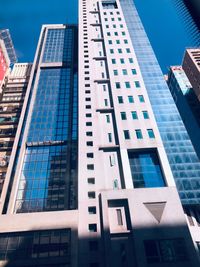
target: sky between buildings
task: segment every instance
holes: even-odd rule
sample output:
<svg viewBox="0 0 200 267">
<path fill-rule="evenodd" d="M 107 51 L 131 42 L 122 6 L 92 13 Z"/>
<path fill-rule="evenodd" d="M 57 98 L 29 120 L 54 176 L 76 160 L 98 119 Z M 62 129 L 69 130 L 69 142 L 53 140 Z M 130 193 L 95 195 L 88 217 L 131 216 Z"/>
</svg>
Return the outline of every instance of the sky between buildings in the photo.
<svg viewBox="0 0 200 267">
<path fill-rule="evenodd" d="M 9 28 L 11 33 L 12 37 L 18 56 L 20 62 L 32 62 L 33 60 L 42 24 L 50 24 L 59 23 L 63 24 L 70 23 L 77 23 L 78 19 L 78 0 L 0 0 L 0 28 Z M 194 43 L 181 16 L 178 13 L 175 4 L 176 0 L 134 0 L 140 16 L 144 25 L 162 69 L 165 74 L 169 65 L 181 64 L 182 57 L 185 47 L 193 47 Z"/>
</svg>

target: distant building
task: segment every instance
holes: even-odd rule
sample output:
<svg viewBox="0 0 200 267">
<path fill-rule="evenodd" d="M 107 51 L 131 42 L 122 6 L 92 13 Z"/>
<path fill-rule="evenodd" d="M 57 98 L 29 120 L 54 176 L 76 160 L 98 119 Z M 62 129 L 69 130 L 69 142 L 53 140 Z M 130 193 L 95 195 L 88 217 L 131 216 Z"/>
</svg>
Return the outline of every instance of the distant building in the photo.
<svg viewBox="0 0 200 267">
<path fill-rule="evenodd" d="M 177 107 L 184 123 L 189 134 L 194 147 L 200 159 L 200 141 L 199 143 L 200 137 L 200 104 L 195 93 L 191 84 L 182 67 L 183 66 L 172 66 L 169 70 L 167 82 Z"/>
<path fill-rule="evenodd" d="M 2 88 L 2 92 L 0 100 L 0 196 L 2 190 L 12 149 L 13 147 L 15 137 L 17 129 L 22 108 L 26 92 L 28 82 L 30 75 L 31 68 L 31 64 L 25 63 L 15 63 L 12 72 L 6 76 L 5 82 Z"/>
<path fill-rule="evenodd" d="M 183 60 L 182 66 L 193 88 L 194 92 L 196 95 L 200 103 L 200 48 L 192 48 L 190 49 L 186 49 L 186 51 Z"/>
</svg>

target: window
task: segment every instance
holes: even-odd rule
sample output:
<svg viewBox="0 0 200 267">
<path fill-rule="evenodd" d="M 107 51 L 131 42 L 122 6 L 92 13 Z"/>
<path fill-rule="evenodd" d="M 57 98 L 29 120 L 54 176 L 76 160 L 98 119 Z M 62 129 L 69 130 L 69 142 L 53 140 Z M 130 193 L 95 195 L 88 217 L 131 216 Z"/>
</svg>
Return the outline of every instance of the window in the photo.
<svg viewBox="0 0 200 267">
<path fill-rule="evenodd" d="M 125 63 L 125 60 L 122 58 L 120 58 L 120 63 L 123 64 Z"/>
<path fill-rule="evenodd" d="M 146 240 L 144 241 L 144 245 L 146 257 L 146 259 L 148 263 L 167 262 L 176 262 L 187 261 L 188 257 L 185 244 L 185 240 L 182 238 L 178 238 L 176 239 L 153 240 Z"/>
<path fill-rule="evenodd" d="M 90 113 L 86 113 L 86 117 L 92 117 L 92 114 Z"/>
<path fill-rule="evenodd" d="M 92 136 L 94 134 L 91 132 L 86 132 L 86 136 Z"/>
<path fill-rule="evenodd" d="M 138 88 L 140 88 L 140 82 L 138 81 L 133 82 L 135 83 L 135 87 Z"/>
<path fill-rule="evenodd" d="M 110 115 L 106 115 L 106 122 L 109 123 L 110 123 Z"/>
<path fill-rule="evenodd" d="M 88 184 L 90 184 L 94 185 L 95 183 L 95 178 L 88 178 L 87 180 Z"/>
<path fill-rule="evenodd" d="M 106 28 L 109 28 L 109 25 L 106 25 Z"/>
<path fill-rule="evenodd" d="M 136 75 L 137 74 L 136 69 L 133 69 L 131 70 L 133 75 Z"/>
<path fill-rule="evenodd" d="M 138 120 L 138 116 L 136 111 L 132 111 L 131 113 L 132 115 L 132 119 L 136 120 L 137 118 Z"/>
<path fill-rule="evenodd" d="M 141 103 L 145 102 L 143 95 L 138 95 L 139 100 Z"/>
<path fill-rule="evenodd" d="M 118 103 L 120 104 L 125 103 L 123 101 L 123 97 L 122 96 L 118 96 Z"/>
<path fill-rule="evenodd" d="M 148 134 L 149 138 L 154 139 L 155 137 L 153 130 L 154 129 L 147 129 Z"/>
<path fill-rule="evenodd" d="M 108 40 L 108 43 L 111 44 L 112 44 L 112 40 Z"/>
<path fill-rule="evenodd" d="M 123 120 L 126 120 L 127 119 L 126 114 L 125 112 L 120 112 L 121 116 L 122 121 Z"/>
<path fill-rule="evenodd" d="M 94 191 L 89 191 L 88 193 L 88 197 L 89 199 L 93 199 L 97 196 L 96 195 Z"/>
<path fill-rule="evenodd" d="M 116 28 L 116 26 L 117 25 L 113 24 L 113 28 Z"/>
<path fill-rule="evenodd" d="M 128 96 L 128 102 L 130 103 L 134 103 L 134 99 L 133 96 Z"/>
<path fill-rule="evenodd" d="M 128 153 L 129 161 L 131 169 L 132 177 L 134 188 L 150 188 L 163 187 L 165 186 L 164 177 L 162 171 L 160 162 L 156 150 L 150 150 L 152 151 L 140 149 L 137 152 L 133 151 L 129 151 Z"/>
<path fill-rule="evenodd" d="M 114 83 L 116 84 L 116 88 L 118 89 L 122 88 L 121 87 L 119 82 Z"/>
<path fill-rule="evenodd" d="M 115 19 L 113 18 L 111 18 L 111 21 L 115 21 Z"/>
<path fill-rule="evenodd" d="M 129 53 L 131 52 L 129 48 L 126 48 L 126 52 Z"/>
<path fill-rule="evenodd" d="M 109 143 L 112 143 L 112 133 L 108 133 L 108 139 Z"/>
<path fill-rule="evenodd" d="M 129 63 L 133 63 L 133 59 L 131 58 L 129 58 Z"/>
<path fill-rule="evenodd" d="M 87 158 L 94 158 L 94 153 L 87 153 L 86 156 L 87 154 Z"/>
<path fill-rule="evenodd" d="M 125 86 L 128 90 L 130 87 L 130 82 L 125 82 Z"/>
<path fill-rule="evenodd" d="M 123 30 L 122 35 L 123 36 L 125 36 L 125 32 Z"/>
<path fill-rule="evenodd" d="M 117 217 L 117 221 L 118 225 L 123 225 L 122 214 L 121 209 L 116 209 Z"/>
<path fill-rule="evenodd" d="M 117 36 L 118 36 L 118 32 L 114 32 L 114 35 Z"/>
<path fill-rule="evenodd" d="M 85 143 L 87 144 L 85 145 L 89 146 L 93 146 L 93 142 L 91 141 L 89 141 Z"/>
<path fill-rule="evenodd" d="M 123 24 L 120 24 L 120 28 L 123 28 Z"/>
<path fill-rule="evenodd" d="M 112 64 L 116 64 L 116 59 L 111 59 Z"/>
<path fill-rule="evenodd" d="M 97 224 L 89 224 L 88 227 L 89 232 L 97 232 Z"/>
<path fill-rule="evenodd" d="M 92 122 L 86 122 L 86 126 L 92 126 Z"/>
<path fill-rule="evenodd" d="M 140 129 L 136 129 L 135 131 L 137 139 L 143 139 L 142 133 Z"/>
<path fill-rule="evenodd" d="M 111 36 L 111 33 L 109 32 L 107 32 L 107 36 Z"/>
<path fill-rule="evenodd" d="M 114 52 L 114 50 L 112 49 L 110 49 L 110 53 L 113 54 Z"/>
<path fill-rule="evenodd" d="M 106 85 L 103 85 L 103 91 L 106 91 Z"/>
<path fill-rule="evenodd" d="M 103 19 L 106 21 L 108 21 L 108 18 Z"/>
<path fill-rule="evenodd" d="M 88 213 L 91 214 L 96 214 L 96 207 L 95 206 L 91 206 L 89 207 L 88 208 Z"/>
<path fill-rule="evenodd" d="M 118 20 L 119 21 L 123 20 L 119 17 Z"/>
<path fill-rule="evenodd" d="M 124 136 L 125 140 L 126 140 L 130 139 L 130 135 L 129 130 L 124 130 L 123 133 L 124 131 Z"/>
<path fill-rule="evenodd" d="M 124 44 L 128 44 L 128 40 L 126 39 L 124 39 Z"/>
<path fill-rule="evenodd" d="M 144 120 L 145 119 L 149 119 L 149 116 L 148 111 L 142 111 L 143 115 Z"/>
<path fill-rule="evenodd" d="M 123 75 L 127 75 L 127 70 L 125 69 L 122 70 Z"/>
<path fill-rule="evenodd" d="M 104 99 L 104 102 L 105 106 L 108 106 L 108 100 L 106 99 Z"/>
<path fill-rule="evenodd" d="M 118 70 L 113 70 L 114 75 L 117 76 L 118 74 Z"/>
<path fill-rule="evenodd" d="M 122 49 L 118 49 L 118 53 L 122 54 L 120 53 L 122 53 Z"/>
<path fill-rule="evenodd" d="M 116 40 L 116 44 L 120 44 L 120 40 Z"/>
<path fill-rule="evenodd" d="M 94 164 L 87 164 L 87 170 L 94 170 Z"/>
</svg>

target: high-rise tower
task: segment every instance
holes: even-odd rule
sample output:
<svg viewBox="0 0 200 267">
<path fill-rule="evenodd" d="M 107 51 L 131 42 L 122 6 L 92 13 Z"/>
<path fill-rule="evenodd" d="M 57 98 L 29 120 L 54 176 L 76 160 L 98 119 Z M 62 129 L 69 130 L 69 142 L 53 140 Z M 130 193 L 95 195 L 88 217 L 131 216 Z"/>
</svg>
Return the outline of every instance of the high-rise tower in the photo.
<svg viewBox="0 0 200 267">
<path fill-rule="evenodd" d="M 186 156 L 192 155 L 198 169 L 200 165 L 162 75 L 132 1 L 126 0 L 80 0 L 79 5 L 79 52 L 77 46 L 77 28 L 72 25 L 47 25 L 43 26 L 33 66 L 30 80 L 14 146 L 1 198 L 2 210 L 0 229 L 0 244 L 6 244 L 1 250 L 2 265 L 6 266 L 6 259 L 13 266 L 52 266 L 67 267 L 71 266 L 92 267 L 114 266 L 119 267 L 175 266 L 179 267 L 198 266 L 197 257 L 176 187 L 172 167 L 175 165 L 180 174 L 179 166 L 173 153 L 177 153 L 182 161 L 181 149 L 187 145 L 189 150 L 184 152 Z M 176 178 L 176 183 L 180 183 L 179 192 L 184 203 L 199 203 L 198 190 L 184 187 L 183 179 Z M 170 118 L 176 118 L 177 128 L 175 122 L 170 129 Z M 187 164 L 183 157 L 182 168 Z M 80 65 L 77 69 L 77 59 Z"/>
</svg>

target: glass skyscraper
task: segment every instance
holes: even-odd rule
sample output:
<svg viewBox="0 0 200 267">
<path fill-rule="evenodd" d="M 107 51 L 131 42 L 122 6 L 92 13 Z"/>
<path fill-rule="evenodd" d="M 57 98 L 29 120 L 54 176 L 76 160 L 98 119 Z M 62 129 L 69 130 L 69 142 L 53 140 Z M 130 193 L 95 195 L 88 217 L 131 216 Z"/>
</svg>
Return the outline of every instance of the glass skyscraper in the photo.
<svg viewBox="0 0 200 267">
<path fill-rule="evenodd" d="M 199 188 L 194 186 L 198 181 L 195 176 L 198 171 L 199 163 L 188 136 L 172 99 L 132 1 L 126 0 L 79 0 L 79 27 L 71 25 L 43 25 L 21 116 L 1 199 L 0 234 L 0 260 L 3 266 L 18 266 L 101 267 L 108 266 L 123 267 L 174 266 L 179 267 L 198 266 L 197 250 L 198 246 L 198 238 L 192 240 L 179 195 L 184 203 L 199 203 Z M 190 187 L 185 186 L 186 177 Z"/>
</svg>

